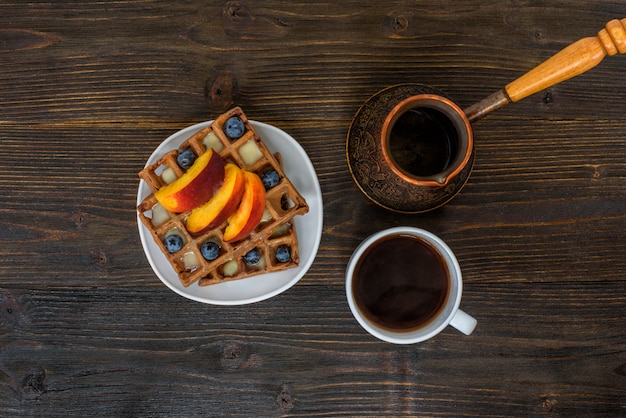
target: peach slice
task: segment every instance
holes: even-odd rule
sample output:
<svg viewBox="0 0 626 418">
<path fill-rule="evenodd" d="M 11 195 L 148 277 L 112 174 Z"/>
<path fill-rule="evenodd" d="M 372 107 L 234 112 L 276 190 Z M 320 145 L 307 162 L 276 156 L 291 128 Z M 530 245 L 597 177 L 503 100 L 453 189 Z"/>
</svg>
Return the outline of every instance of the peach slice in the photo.
<svg viewBox="0 0 626 418">
<path fill-rule="evenodd" d="M 247 236 L 260 222 L 264 212 L 266 203 L 265 192 L 265 188 L 259 176 L 252 172 L 244 171 L 245 181 L 245 187 L 240 205 L 237 209 L 228 219 L 228 225 L 224 232 L 224 241 L 231 242 L 237 241 Z"/>
<path fill-rule="evenodd" d="M 224 162 L 220 155 L 212 150 L 208 150 L 199 156 L 191 167 L 180 177 L 170 184 L 164 186 L 155 192 L 155 197 L 164 208 L 171 212 L 184 212 L 197 207 L 207 202 L 221 185 L 224 179 Z"/>
<path fill-rule="evenodd" d="M 223 223 L 227 218 L 233 214 L 240 204 L 245 187 L 245 178 L 244 173 L 237 165 L 228 162 L 225 166 L 225 172 L 223 184 L 208 202 L 192 211 L 186 222 L 187 230 L 194 234 L 204 233 L 217 227 Z"/>
</svg>

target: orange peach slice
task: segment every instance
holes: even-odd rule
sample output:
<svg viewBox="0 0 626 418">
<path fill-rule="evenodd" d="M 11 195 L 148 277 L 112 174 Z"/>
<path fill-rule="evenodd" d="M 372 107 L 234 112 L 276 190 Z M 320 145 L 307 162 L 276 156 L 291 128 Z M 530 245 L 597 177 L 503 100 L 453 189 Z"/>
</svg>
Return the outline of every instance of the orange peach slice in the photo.
<svg viewBox="0 0 626 418">
<path fill-rule="evenodd" d="M 232 242 L 240 240 L 245 237 L 259 224 L 264 212 L 266 203 L 265 192 L 265 188 L 259 176 L 252 172 L 244 171 L 245 181 L 245 187 L 240 205 L 237 209 L 228 219 L 228 225 L 224 232 L 224 240 L 227 242 Z"/>
<path fill-rule="evenodd" d="M 224 181 L 222 185 L 208 202 L 192 211 L 186 221 L 187 230 L 194 234 L 204 233 L 217 227 L 223 223 L 228 217 L 232 215 L 239 206 L 245 187 L 245 178 L 244 173 L 237 165 L 228 162 L 225 166 Z"/>
<path fill-rule="evenodd" d="M 224 179 L 224 162 L 220 155 L 212 150 L 208 150 L 197 158 L 193 165 L 180 177 L 170 184 L 164 186 L 155 192 L 155 197 L 164 208 L 171 212 L 184 212 L 195 208 L 207 202 L 221 185 Z"/>
</svg>

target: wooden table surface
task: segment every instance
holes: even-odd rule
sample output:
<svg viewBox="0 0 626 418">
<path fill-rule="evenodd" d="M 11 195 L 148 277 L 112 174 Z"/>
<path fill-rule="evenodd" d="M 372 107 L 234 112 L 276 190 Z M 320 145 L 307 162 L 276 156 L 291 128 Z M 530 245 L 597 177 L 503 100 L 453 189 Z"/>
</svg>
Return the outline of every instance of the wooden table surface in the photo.
<svg viewBox="0 0 626 418">
<path fill-rule="evenodd" d="M 498 416 L 626 416 L 626 77 L 626 55 L 609 56 L 593 70 L 507 107 L 475 123 L 476 163 L 467 186 L 445 207 L 420 215 L 396 215 L 371 203 L 355 185 L 346 162 L 345 139 L 351 120 L 360 105 L 383 87 L 416 81 L 444 91 L 463 107 L 479 101 L 576 40 L 596 34 L 610 19 L 626 17 L 625 1 L 392 1 L 298 2 L 276 1 L 3 2 L 0 6 L 0 190 L 0 416 L 274 416 L 281 415 Z M 190 301 L 169 290 L 154 274 L 139 243 L 136 212 L 137 174 L 157 145 L 180 128 L 211 119 L 237 104 L 252 118 L 289 132 L 307 152 L 318 174 L 324 202 L 324 226 L 319 252 L 308 273 L 292 288 L 269 300 L 242 306 L 216 306 Z M 351 315 L 344 293 L 344 269 L 353 250 L 370 233 L 399 224 L 424 228 L 442 237 L 457 255 L 466 281 L 461 307 L 479 320 L 475 333 L 466 337 L 450 327 L 428 342 L 404 347 L 386 343 L 367 334 Z"/>
</svg>

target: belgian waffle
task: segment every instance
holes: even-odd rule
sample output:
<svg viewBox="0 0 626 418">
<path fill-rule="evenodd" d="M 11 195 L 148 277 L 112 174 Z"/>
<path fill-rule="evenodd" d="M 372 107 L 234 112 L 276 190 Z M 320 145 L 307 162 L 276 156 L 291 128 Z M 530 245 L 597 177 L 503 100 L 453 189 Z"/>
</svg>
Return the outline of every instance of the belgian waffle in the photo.
<svg viewBox="0 0 626 418">
<path fill-rule="evenodd" d="M 307 213 L 309 209 L 305 200 L 285 175 L 280 160 L 280 154 L 274 155 L 269 151 L 240 108 L 236 107 L 216 118 L 211 125 L 195 133 L 175 150 L 169 151 L 153 164 L 146 166 L 138 175 L 149 186 L 152 193 L 144 199 L 138 207 L 139 217 L 177 274 L 182 284 L 187 287 L 195 283 L 204 286 L 240 279 L 260 274 L 284 270 L 298 266 L 299 260 L 298 243 L 293 217 Z M 223 238 L 227 222 L 212 230 L 197 236 L 186 230 L 185 221 L 191 212 L 173 213 L 166 210 L 156 200 L 154 192 L 168 183 L 163 178 L 169 176 L 179 177 L 185 172 L 177 163 L 178 152 L 189 148 L 197 157 L 210 148 L 219 153 L 225 162 L 231 162 L 243 169 L 260 175 L 271 168 L 279 174 L 279 183 L 266 191 L 266 206 L 263 218 L 259 224 L 246 238 L 234 243 L 225 242 Z M 245 132 L 239 139 L 231 140 L 226 133 L 223 125 L 231 116 L 237 116 L 244 122 Z M 165 248 L 164 238 L 171 233 L 178 233 L 183 239 L 184 244 L 181 250 L 172 254 Z M 200 248 L 207 241 L 213 241 L 220 247 L 219 256 L 210 262 L 203 257 Z M 260 255 L 259 263 L 248 265 L 241 257 L 256 248 Z M 286 246 L 290 251 L 290 259 L 285 262 L 277 261 L 276 248 Z"/>
</svg>

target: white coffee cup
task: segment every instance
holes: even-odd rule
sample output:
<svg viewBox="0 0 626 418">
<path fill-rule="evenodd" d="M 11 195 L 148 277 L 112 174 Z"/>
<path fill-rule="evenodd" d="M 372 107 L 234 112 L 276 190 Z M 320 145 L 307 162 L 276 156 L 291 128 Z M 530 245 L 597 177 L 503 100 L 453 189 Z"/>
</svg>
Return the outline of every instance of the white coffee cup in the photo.
<svg viewBox="0 0 626 418">
<path fill-rule="evenodd" d="M 365 239 L 355 250 L 347 265 L 346 274 L 346 292 L 349 305 L 354 316 L 362 327 L 368 332 L 381 340 L 397 344 L 408 344 L 421 342 L 430 339 L 439 333 L 450 324 L 465 335 L 471 334 L 475 328 L 477 323 L 476 319 L 459 309 L 462 293 L 462 278 L 460 266 L 454 254 L 444 241 L 435 235 L 422 229 L 411 227 L 396 227 L 377 232 Z M 447 294 L 441 305 L 432 316 L 421 325 L 407 329 L 397 329 L 384 326 L 370 315 L 364 312 L 365 308 L 358 305 L 353 288 L 355 269 L 358 269 L 363 256 L 368 256 L 369 249 L 375 244 L 374 249 L 384 241 L 397 238 L 399 236 L 405 236 L 414 237 L 422 241 L 434 251 L 439 260 L 439 264 L 447 268 L 448 278 Z M 388 278 L 380 276 L 375 280 L 388 280 Z M 415 266 L 416 272 L 421 266 Z"/>
</svg>

